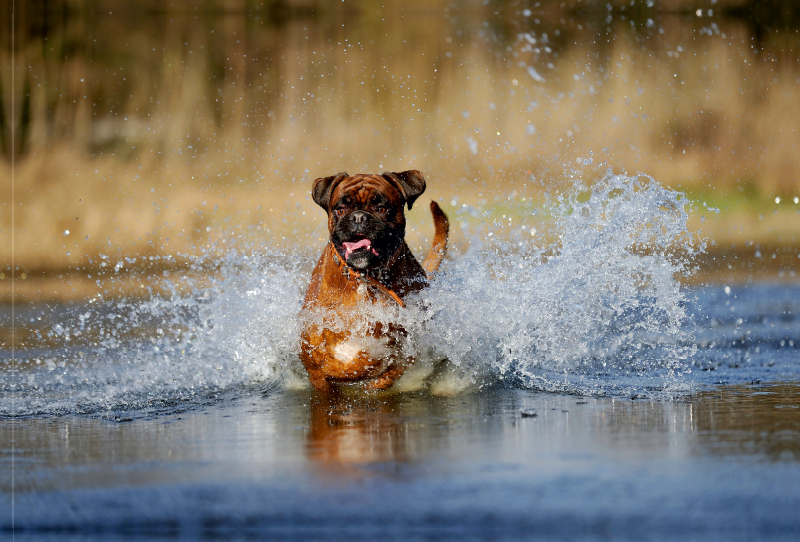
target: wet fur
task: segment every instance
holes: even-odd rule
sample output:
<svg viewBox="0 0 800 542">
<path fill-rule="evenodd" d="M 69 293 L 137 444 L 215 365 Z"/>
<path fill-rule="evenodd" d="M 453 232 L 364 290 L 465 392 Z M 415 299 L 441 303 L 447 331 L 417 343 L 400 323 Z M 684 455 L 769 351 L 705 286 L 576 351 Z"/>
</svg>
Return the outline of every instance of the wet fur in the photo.
<svg viewBox="0 0 800 542">
<path fill-rule="evenodd" d="M 425 190 L 425 180 L 419 172 L 413 170 L 405 172 L 350 176 L 344 173 L 315 180 L 312 191 L 313 198 L 328 214 L 328 227 L 331 237 L 314 270 L 302 309 L 307 316 L 333 317 L 346 324 L 359 318 L 357 306 L 365 301 L 365 289 L 355 280 L 346 277 L 337 261 L 345 258 L 343 243 L 365 238 L 370 240 L 377 254 L 361 249 L 351 254 L 347 265 L 376 279 L 378 269 L 396 254 L 396 260 L 381 278 L 384 285 L 401 299 L 424 288 L 443 260 L 446 251 L 449 228 L 447 217 L 433 200 L 430 205 L 435 227 L 433 246 L 423 265 L 417 261 L 404 241 L 405 227 L 404 205 L 411 209 L 414 202 Z M 322 391 L 332 391 L 335 383 L 364 382 L 367 389 L 375 390 L 389 389 L 415 360 L 401 355 L 401 342 L 406 333 L 400 326 L 375 323 L 369 336 L 356 336 L 333 330 L 309 317 L 302 333 L 300 358 L 308 373 L 311 386 Z M 369 295 L 373 302 L 393 306 L 395 301 L 379 292 Z"/>
</svg>

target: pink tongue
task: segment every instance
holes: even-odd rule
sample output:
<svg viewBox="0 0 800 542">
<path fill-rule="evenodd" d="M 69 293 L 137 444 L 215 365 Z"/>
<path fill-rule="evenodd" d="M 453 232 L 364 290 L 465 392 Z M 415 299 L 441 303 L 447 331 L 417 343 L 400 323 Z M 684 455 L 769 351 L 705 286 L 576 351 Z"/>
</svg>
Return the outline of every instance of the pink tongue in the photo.
<svg viewBox="0 0 800 542">
<path fill-rule="evenodd" d="M 377 256 L 378 254 L 375 249 L 371 248 L 371 241 L 368 239 L 363 239 L 355 243 L 351 242 L 344 242 L 343 245 L 346 251 L 345 258 L 348 259 L 351 253 L 360 248 L 368 248 L 370 252 Z"/>
</svg>

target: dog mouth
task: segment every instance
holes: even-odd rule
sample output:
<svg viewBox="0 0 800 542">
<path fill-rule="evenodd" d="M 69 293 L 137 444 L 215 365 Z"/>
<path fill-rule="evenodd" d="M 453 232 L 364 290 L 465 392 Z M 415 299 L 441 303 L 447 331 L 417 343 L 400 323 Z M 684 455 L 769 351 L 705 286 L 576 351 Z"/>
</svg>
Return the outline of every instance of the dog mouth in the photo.
<svg viewBox="0 0 800 542">
<path fill-rule="evenodd" d="M 368 239 L 365 238 L 358 241 L 352 242 L 343 242 L 342 245 L 345 250 L 345 260 L 349 259 L 351 255 L 357 251 L 362 250 L 365 252 L 370 253 L 376 256 L 380 256 L 379 255 L 378 251 L 372 246 L 372 242 Z"/>
</svg>

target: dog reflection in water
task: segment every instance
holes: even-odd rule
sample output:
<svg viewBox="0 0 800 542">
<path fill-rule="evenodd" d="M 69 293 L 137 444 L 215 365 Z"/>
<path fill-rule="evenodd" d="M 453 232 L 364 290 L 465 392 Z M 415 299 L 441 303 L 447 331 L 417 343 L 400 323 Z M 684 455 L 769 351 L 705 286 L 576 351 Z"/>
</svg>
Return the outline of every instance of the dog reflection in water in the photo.
<svg viewBox="0 0 800 542">
<path fill-rule="evenodd" d="M 397 423 L 401 400 L 399 395 L 391 395 L 380 401 L 359 402 L 343 400 L 338 394 L 317 394 L 311 399 L 310 422 L 306 443 L 307 456 L 326 470 L 330 468 L 339 473 L 350 471 L 354 474 L 362 474 L 358 468 L 358 464 L 389 462 L 403 462 L 409 460 L 408 440 L 409 424 Z"/>
<path fill-rule="evenodd" d="M 426 287 L 444 258 L 449 230 L 447 217 L 434 201 L 430 204 L 435 230 L 432 249 L 423 264 L 418 263 L 405 242 L 405 205 L 410 209 L 427 186 L 421 172 L 412 170 L 396 173 L 349 175 L 345 173 L 317 179 L 312 188 L 313 200 L 327 212 L 330 239 L 314 270 L 303 306 L 306 322 L 302 333 L 300 358 L 315 390 L 331 393 L 337 384 L 359 382 L 368 390 L 384 390 L 392 387 L 414 361 L 402 348 L 406 333 L 402 327 L 390 321 L 369 321 L 369 308 L 377 306 L 403 310 L 407 296 Z"/>
</svg>

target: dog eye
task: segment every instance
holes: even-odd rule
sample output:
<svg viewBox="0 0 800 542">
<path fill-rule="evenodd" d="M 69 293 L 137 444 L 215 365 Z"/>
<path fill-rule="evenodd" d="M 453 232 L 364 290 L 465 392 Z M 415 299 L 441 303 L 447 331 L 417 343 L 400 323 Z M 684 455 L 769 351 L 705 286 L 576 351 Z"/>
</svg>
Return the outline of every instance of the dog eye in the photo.
<svg viewBox="0 0 800 542">
<path fill-rule="evenodd" d="M 345 208 L 337 208 L 334 210 L 334 214 L 338 217 L 340 217 L 344 215 L 346 210 Z"/>
<path fill-rule="evenodd" d="M 388 210 L 385 206 L 381 205 L 376 208 L 376 211 L 381 214 L 385 214 Z"/>
</svg>

